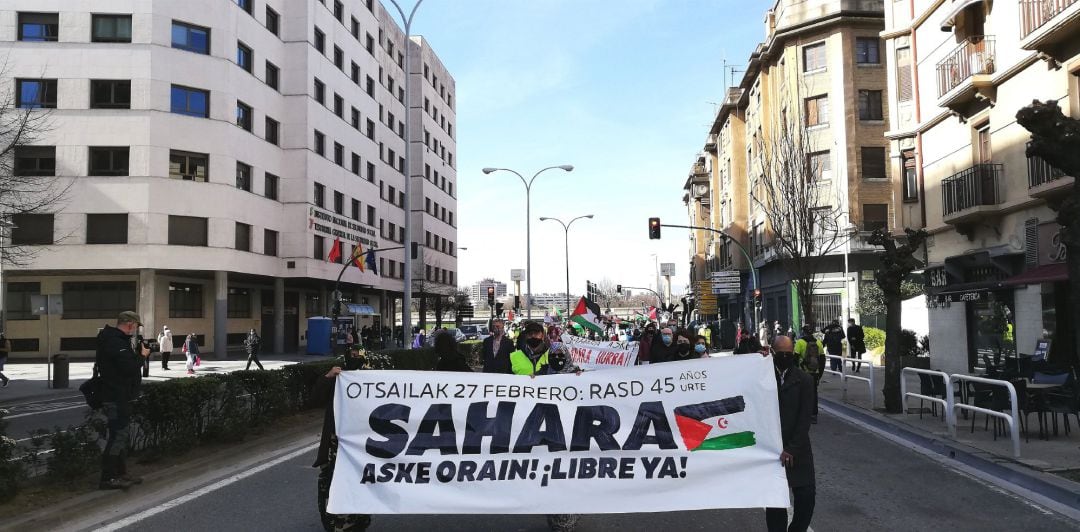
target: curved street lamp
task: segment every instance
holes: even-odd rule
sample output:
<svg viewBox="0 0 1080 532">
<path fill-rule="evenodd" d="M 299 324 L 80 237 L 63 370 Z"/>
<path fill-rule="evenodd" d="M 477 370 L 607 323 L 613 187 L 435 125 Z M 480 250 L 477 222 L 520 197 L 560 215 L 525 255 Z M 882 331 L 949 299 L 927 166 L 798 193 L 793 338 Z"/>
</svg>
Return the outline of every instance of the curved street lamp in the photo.
<svg viewBox="0 0 1080 532">
<path fill-rule="evenodd" d="M 532 304 L 531 291 L 531 204 L 530 197 L 532 184 L 539 175 L 547 170 L 558 169 L 569 172 L 575 168 L 571 165 L 558 165 L 544 168 L 535 173 L 528 181 L 519 173 L 511 169 L 505 168 L 486 167 L 481 170 L 485 174 L 489 174 L 500 171 L 510 172 L 519 177 L 525 186 L 526 192 L 526 220 L 527 234 L 526 241 L 527 253 L 526 276 L 527 287 L 526 300 L 527 318 L 531 320 L 531 308 Z"/>
<path fill-rule="evenodd" d="M 568 232 L 571 225 L 576 221 L 580 219 L 592 219 L 594 216 L 590 214 L 576 217 L 565 223 L 561 220 L 557 218 L 547 217 L 540 217 L 539 220 L 542 221 L 551 220 L 560 223 L 564 228 L 564 238 L 566 265 L 566 301 L 567 309 L 566 320 L 571 316 L 570 299 L 569 264 L 568 239 Z"/>
</svg>

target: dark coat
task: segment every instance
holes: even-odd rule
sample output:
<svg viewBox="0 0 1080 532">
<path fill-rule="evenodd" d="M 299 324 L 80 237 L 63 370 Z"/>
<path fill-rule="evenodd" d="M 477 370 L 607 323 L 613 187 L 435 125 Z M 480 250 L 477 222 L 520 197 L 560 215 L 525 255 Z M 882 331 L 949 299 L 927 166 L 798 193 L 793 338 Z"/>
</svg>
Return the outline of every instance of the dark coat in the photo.
<svg viewBox="0 0 1080 532">
<path fill-rule="evenodd" d="M 809 433 L 814 406 L 814 379 L 796 366 L 788 370 L 785 381 L 781 384 L 779 374 L 777 374 L 779 409 L 783 446 L 785 450 L 793 456 L 793 465 L 786 470 L 789 486 L 793 488 L 813 485 L 815 481 L 815 471 Z"/>
<path fill-rule="evenodd" d="M 853 354 L 860 354 L 866 352 L 864 331 L 861 325 L 855 325 L 847 327 L 847 335 L 850 347 Z"/>
<path fill-rule="evenodd" d="M 494 344 L 495 337 L 493 335 L 485 338 L 482 344 L 483 373 L 494 373 L 511 374 L 510 355 L 514 350 L 514 344 L 505 334 L 501 338 L 501 342 L 496 350 Z"/>
<path fill-rule="evenodd" d="M 641 337 L 639 340 L 639 347 L 638 358 L 639 362 L 651 362 L 651 347 L 656 335 L 654 334 L 642 333 Z"/>
<path fill-rule="evenodd" d="M 654 339 L 650 348 L 650 364 L 661 363 L 671 361 L 677 359 L 677 343 L 674 337 L 670 345 L 664 345 L 662 339 L 662 335 L 658 333 Z"/>
<path fill-rule="evenodd" d="M 97 348 L 95 360 L 101 381 L 101 397 L 103 402 L 128 402 L 136 397 L 141 381 L 142 357 L 134 349 L 133 338 L 117 328 L 106 325 L 97 336 Z"/>
<path fill-rule="evenodd" d="M 472 369 L 461 354 L 456 351 L 452 353 L 440 353 L 435 370 L 438 371 L 465 372 L 472 372 Z"/>
<path fill-rule="evenodd" d="M 839 325 L 833 326 L 831 325 L 822 331 L 824 332 L 823 342 L 829 354 L 834 355 L 840 355 L 843 351 L 843 341 L 845 337 L 843 330 Z"/>
<path fill-rule="evenodd" d="M 324 421 L 319 449 L 313 467 L 319 467 L 329 463 L 329 451 L 332 437 L 336 434 L 333 401 L 336 382 L 336 377 L 320 376 L 313 387 L 309 399 L 311 406 L 316 407 L 325 407 Z"/>
</svg>

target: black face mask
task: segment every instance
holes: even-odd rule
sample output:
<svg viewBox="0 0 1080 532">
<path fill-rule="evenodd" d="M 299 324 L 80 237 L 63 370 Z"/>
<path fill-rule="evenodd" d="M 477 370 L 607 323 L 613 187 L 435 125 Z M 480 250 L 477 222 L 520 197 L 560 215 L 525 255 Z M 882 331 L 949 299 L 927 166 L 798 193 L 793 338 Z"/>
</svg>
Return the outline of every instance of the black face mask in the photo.
<svg viewBox="0 0 1080 532">
<path fill-rule="evenodd" d="M 680 355 L 685 355 L 689 353 L 691 349 L 691 348 L 690 344 L 678 344 L 677 349 L 677 353 Z"/>
<path fill-rule="evenodd" d="M 544 341 L 542 338 L 530 338 L 526 339 L 525 343 L 529 348 L 531 350 L 535 351 L 543 345 Z"/>
<path fill-rule="evenodd" d="M 357 370 L 362 368 L 364 361 L 362 357 L 356 356 L 345 356 L 345 370 Z"/>
<path fill-rule="evenodd" d="M 774 364 L 776 368 L 782 371 L 789 369 L 794 365 L 795 358 L 793 353 L 787 352 L 773 352 L 773 358 Z"/>
</svg>

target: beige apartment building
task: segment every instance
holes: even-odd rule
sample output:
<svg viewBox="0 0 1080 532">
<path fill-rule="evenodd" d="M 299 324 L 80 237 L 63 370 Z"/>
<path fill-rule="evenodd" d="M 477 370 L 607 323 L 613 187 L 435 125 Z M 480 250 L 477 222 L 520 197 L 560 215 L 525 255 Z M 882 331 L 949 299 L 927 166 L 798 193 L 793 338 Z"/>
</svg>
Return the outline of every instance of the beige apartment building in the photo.
<svg viewBox="0 0 1080 532">
<path fill-rule="evenodd" d="M 827 1 L 778 0 L 765 15 L 766 35 L 748 59 L 739 84 L 728 89 L 709 132 L 702 154 L 698 157 L 685 184 L 685 201 L 691 222 L 706 220 L 710 227 L 721 230 L 747 249 L 760 282 L 754 287 L 749 264 L 736 244 L 704 230 L 692 233 L 691 279 L 697 287 L 712 271 L 742 270 L 742 293 L 717 296 L 717 314 L 723 318 L 753 322 L 754 288 L 761 289 L 760 319 L 780 322 L 784 329 L 802 324 L 796 292 L 772 245 L 769 220 L 751 194 L 762 175 L 757 147 L 771 137 L 778 123 L 797 123 L 810 142 L 809 157 L 818 174 L 812 178 L 820 186 L 827 187 L 843 214 L 837 225 L 854 235 L 833 253 L 819 257 L 819 280 L 813 305 L 819 322 L 853 315 L 861 284 L 871 281 L 877 261 L 865 237 L 877 227 L 898 227 L 899 178 L 887 163 L 889 110 L 886 95 L 887 70 L 880 33 L 884 26 L 884 2 L 871 0 Z M 700 301 L 704 290 L 695 292 Z"/>
<path fill-rule="evenodd" d="M 1064 265 L 1065 256 L 1053 204 L 1073 187 L 1074 180 L 1037 159 L 1024 155 L 1029 133 L 1015 121 L 1016 112 L 1034 99 L 1058 101 L 1066 114 L 1076 117 L 1080 108 L 1080 3 L 1075 0 L 907 0 L 885 2 L 884 56 L 889 59 L 890 171 L 900 179 L 898 222 L 904 226 L 925 227 L 930 234 L 926 249 L 932 367 L 951 372 L 967 372 L 1010 353 L 1033 354 L 1037 340 L 1051 340 L 1050 360 L 1075 361 L 1075 345 L 1059 330 L 1073 311 L 1067 304 L 1068 283 Z"/>
</svg>

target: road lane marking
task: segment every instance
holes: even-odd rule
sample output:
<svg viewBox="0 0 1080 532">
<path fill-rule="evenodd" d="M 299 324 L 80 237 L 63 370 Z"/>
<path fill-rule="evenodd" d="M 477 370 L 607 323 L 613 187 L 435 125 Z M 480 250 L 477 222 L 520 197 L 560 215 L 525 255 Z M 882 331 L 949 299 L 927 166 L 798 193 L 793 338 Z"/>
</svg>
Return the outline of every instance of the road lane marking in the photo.
<svg viewBox="0 0 1080 532">
<path fill-rule="evenodd" d="M 81 408 L 87 408 L 86 404 L 77 405 L 59 408 L 47 410 L 33 412 L 29 412 L 18 414 L 5 416 L 4 419 L 8 420 L 22 417 L 35 415 L 46 414 L 61 411 L 74 409 Z"/>
<path fill-rule="evenodd" d="M 70 396 L 56 397 L 20 403 L 0 404 L 0 409 L 7 409 L 21 406 L 61 401 L 68 399 L 82 398 L 82 395 L 72 395 Z"/>
<path fill-rule="evenodd" d="M 282 456 L 231 476 L 180 497 L 168 501 L 139 513 L 130 516 L 97 529 L 100 532 L 113 532 L 133 525 L 155 515 L 187 503 L 202 496 L 213 492 L 283 463 L 308 453 L 318 448 L 319 443 L 312 443 Z"/>
</svg>

